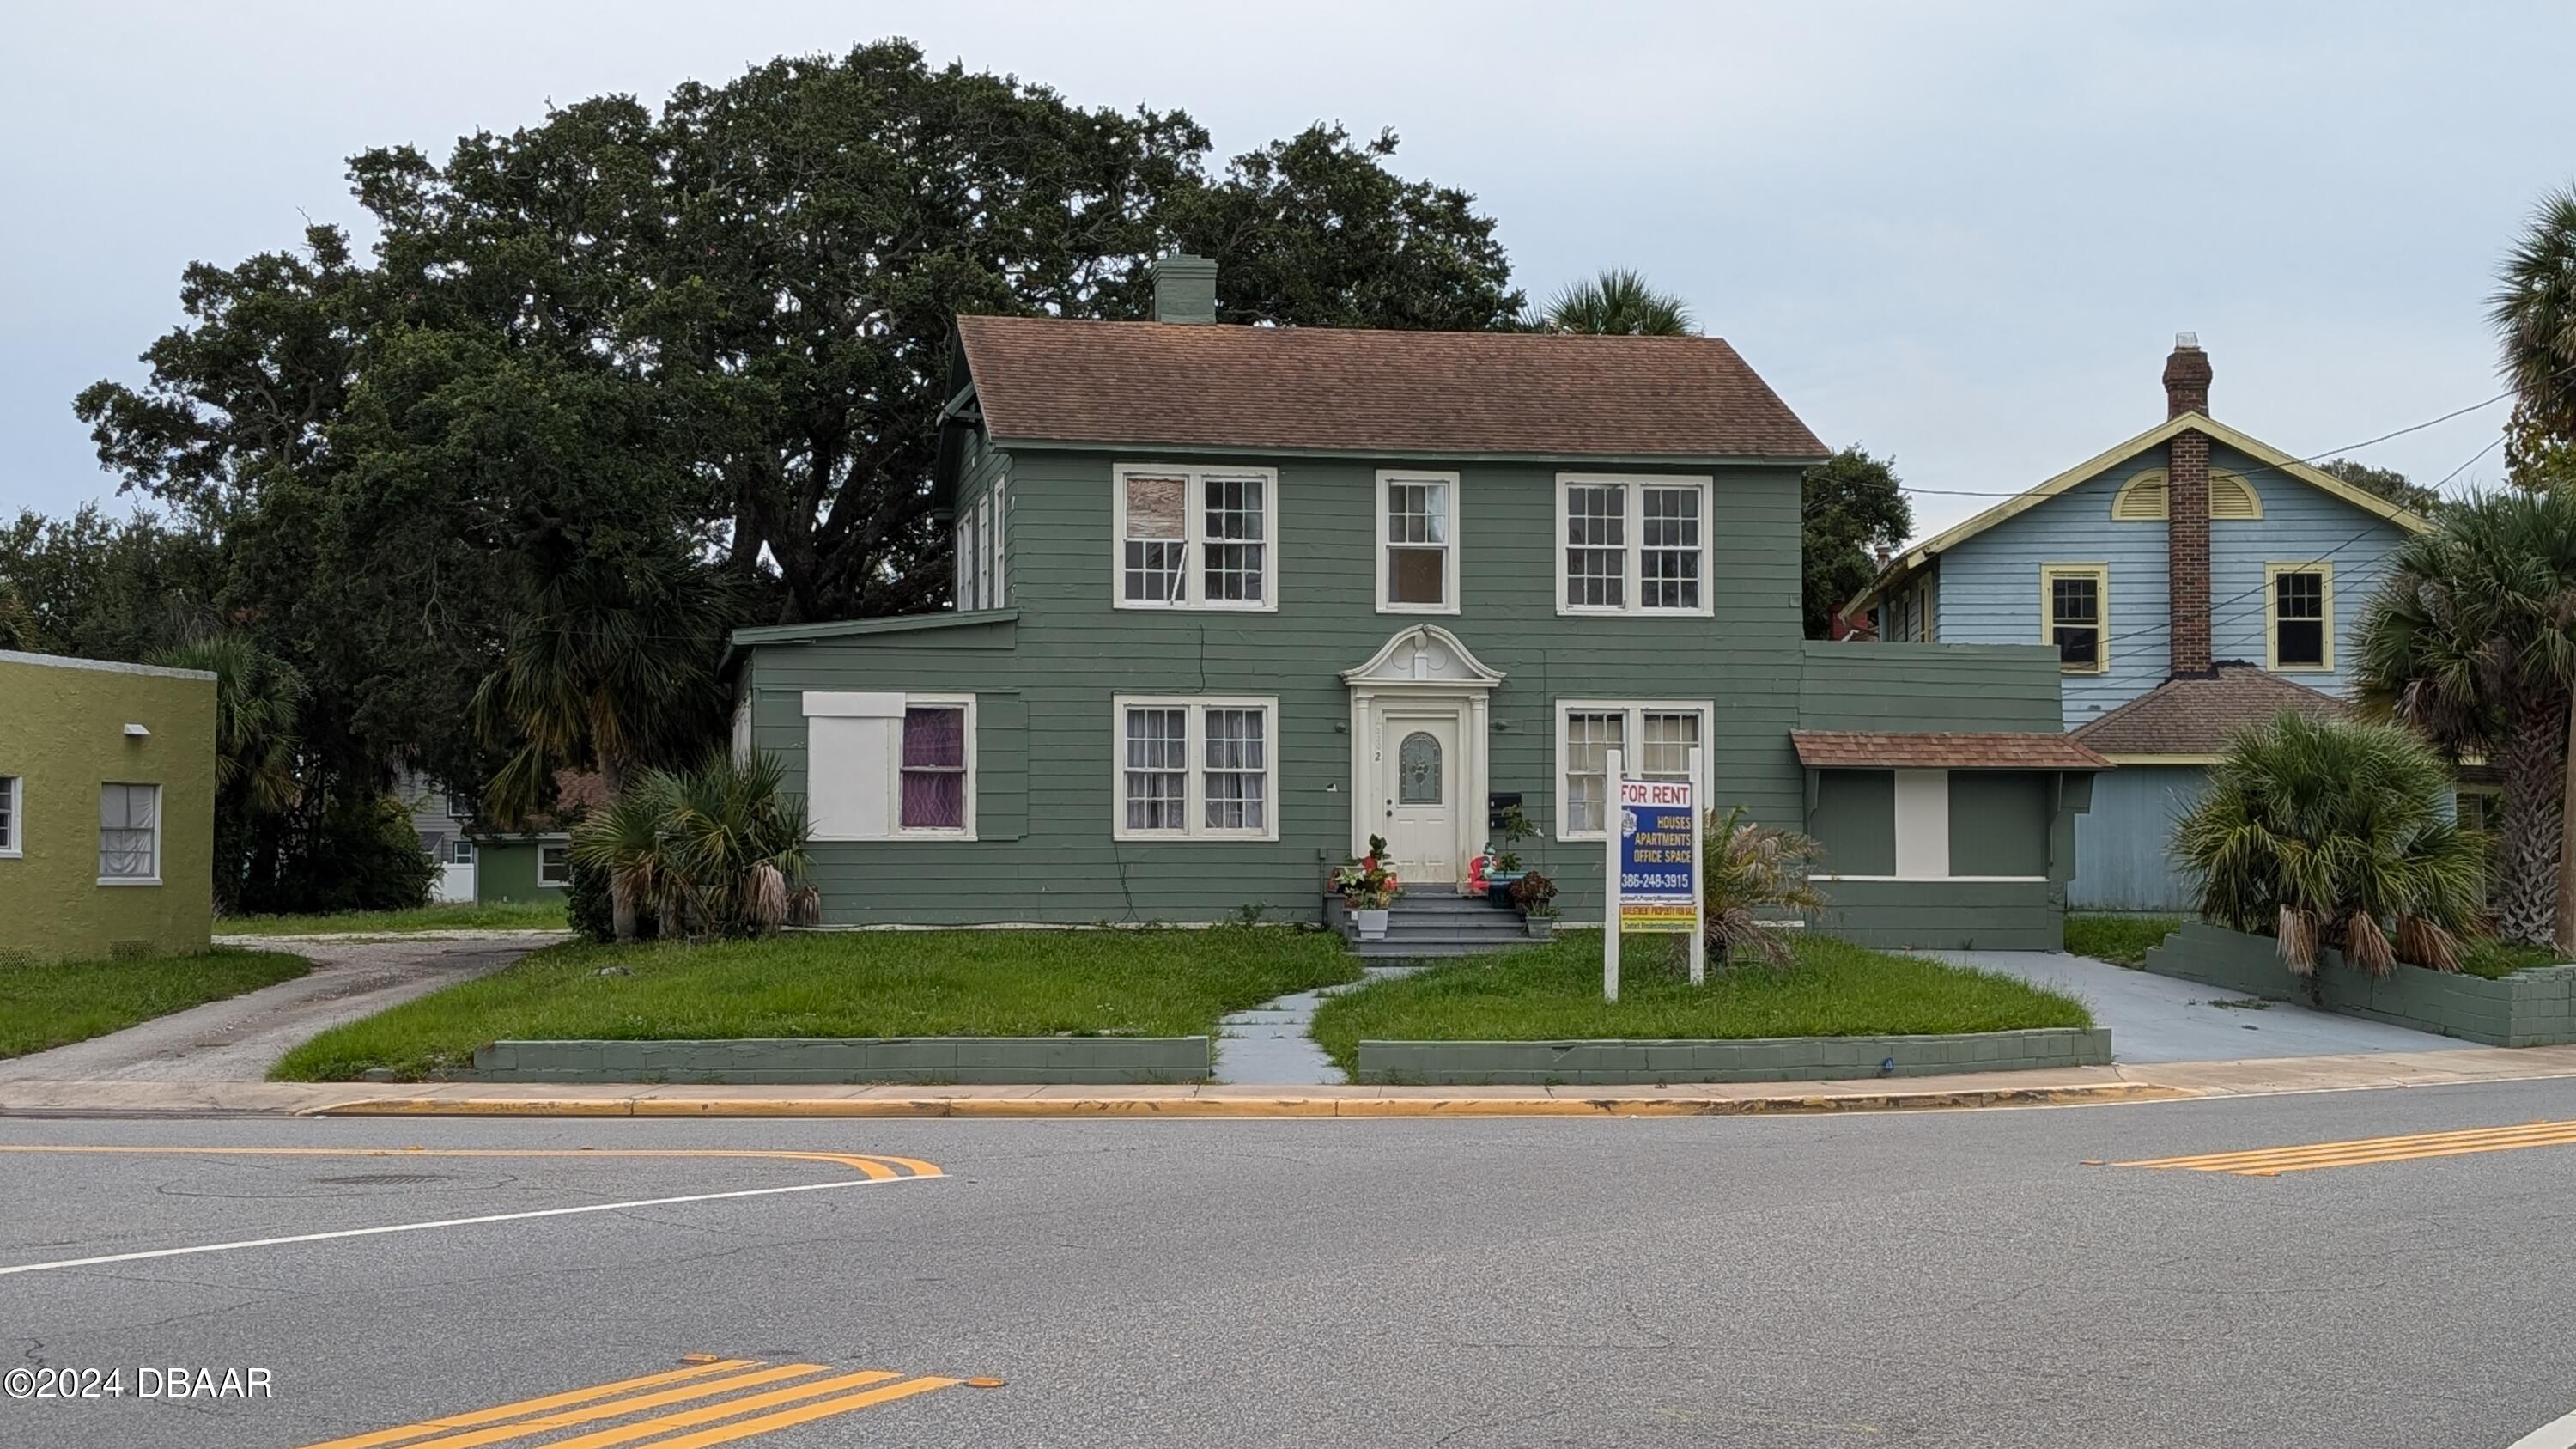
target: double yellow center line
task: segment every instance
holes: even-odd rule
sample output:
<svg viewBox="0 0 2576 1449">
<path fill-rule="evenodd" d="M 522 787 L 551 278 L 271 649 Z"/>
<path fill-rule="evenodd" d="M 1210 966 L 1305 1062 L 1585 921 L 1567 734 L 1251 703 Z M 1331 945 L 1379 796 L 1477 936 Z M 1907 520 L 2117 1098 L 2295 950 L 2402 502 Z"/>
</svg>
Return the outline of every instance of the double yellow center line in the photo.
<svg viewBox="0 0 2576 1449">
<path fill-rule="evenodd" d="M 469 1449 L 609 1420 L 631 1421 L 548 1443 L 545 1449 L 607 1449 L 651 1438 L 653 1449 L 702 1449 L 954 1386 L 959 1379 L 871 1370 L 837 1373 L 827 1365 L 804 1363 L 769 1366 L 752 1359 L 720 1359 L 677 1369 L 326 1441 L 304 1449 Z M 653 1413 L 674 1405 L 713 1399 L 672 1413 Z"/>
<path fill-rule="evenodd" d="M 2304 1145 L 2121 1162 L 2116 1166 L 2183 1170 L 2266 1177 L 2287 1173 L 2542 1147 L 2576 1145 L 2576 1121 L 2536 1121 L 2523 1125 L 2349 1140 Z"/>
</svg>

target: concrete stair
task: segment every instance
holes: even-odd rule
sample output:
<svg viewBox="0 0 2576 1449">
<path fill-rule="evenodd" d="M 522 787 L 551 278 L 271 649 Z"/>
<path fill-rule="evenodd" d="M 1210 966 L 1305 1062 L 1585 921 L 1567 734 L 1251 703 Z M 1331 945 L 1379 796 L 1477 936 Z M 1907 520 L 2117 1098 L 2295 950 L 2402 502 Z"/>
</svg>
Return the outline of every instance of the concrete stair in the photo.
<svg viewBox="0 0 2576 1449">
<path fill-rule="evenodd" d="M 1342 929 L 1346 941 L 1354 954 L 1376 962 L 1456 957 L 1505 950 L 1529 942 L 1518 911 L 1447 893 L 1400 896 L 1391 910 L 1385 939 L 1361 942 L 1355 922 L 1345 918 Z"/>
</svg>

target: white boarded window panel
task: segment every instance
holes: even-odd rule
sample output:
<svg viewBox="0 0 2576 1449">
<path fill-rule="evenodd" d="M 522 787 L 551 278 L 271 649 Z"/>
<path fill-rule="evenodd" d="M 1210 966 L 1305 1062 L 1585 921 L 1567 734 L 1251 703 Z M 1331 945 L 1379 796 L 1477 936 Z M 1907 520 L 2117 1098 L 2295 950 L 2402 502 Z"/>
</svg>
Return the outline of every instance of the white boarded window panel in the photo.
<svg viewBox="0 0 2576 1449">
<path fill-rule="evenodd" d="M 802 696 L 808 731 L 807 796 L 810 829 L 817 839 L 887 839 L 895 833 L 893 781 L 905 701 L 902 693 L 813 692 Z"/>
<path fill-rule="evenodd" d="M 1946 769 L 1901 769 L 1894 771 L 1894 824 L 1895 846 L 1894 874 L 1901 879 L 1940 879 L 1949 877 L 1949 790 Z"/>
</svg>

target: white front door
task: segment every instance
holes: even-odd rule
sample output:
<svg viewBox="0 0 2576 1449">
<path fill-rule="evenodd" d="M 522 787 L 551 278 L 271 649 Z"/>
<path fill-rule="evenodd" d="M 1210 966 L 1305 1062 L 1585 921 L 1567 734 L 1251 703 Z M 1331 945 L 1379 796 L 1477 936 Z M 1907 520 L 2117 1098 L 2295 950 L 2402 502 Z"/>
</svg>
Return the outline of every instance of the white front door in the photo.
<svg viewBox="0 0 2576 1449">
<path fill-rule="evenodd" d="M 1459 720 L 1454 713 L 1435 715 L 1391 712 L 1382 718 L 1379 773 L 1385 834 L 1401 880 L 1410 888 L 1453 885 L 1464 877 L 1466 863 L 1461 857 L 1462 770 L 1459 749 Z"/>
</svg>

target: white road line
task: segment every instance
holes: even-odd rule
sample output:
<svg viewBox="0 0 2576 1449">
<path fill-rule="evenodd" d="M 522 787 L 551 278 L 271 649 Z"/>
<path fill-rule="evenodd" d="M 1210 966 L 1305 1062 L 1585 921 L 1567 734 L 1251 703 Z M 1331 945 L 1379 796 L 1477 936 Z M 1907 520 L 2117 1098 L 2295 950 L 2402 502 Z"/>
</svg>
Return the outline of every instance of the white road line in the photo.
<svg viewBox="0 0 2576 1449">
<path fill-rule="evenodd" d="M 2576 1444 L 2576 1412 L 2572 1412 L 2542 1426 L 2512 1443 L 2506 1449 L 2569 1449 Z"/>
<path fill-rule="evenodd" d="M 0 1276 L 247 1249 L 493 1223 L 731 1199 L 737 1199 L 914 1181 L 937 1181 L 936 1177 L 909 1177 L 842 1179 L 819 1183 L 709 1193 L 456 1218 L 154 1250 L 13 1266 L 0 1266 Z"/>
</svg>

